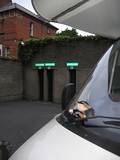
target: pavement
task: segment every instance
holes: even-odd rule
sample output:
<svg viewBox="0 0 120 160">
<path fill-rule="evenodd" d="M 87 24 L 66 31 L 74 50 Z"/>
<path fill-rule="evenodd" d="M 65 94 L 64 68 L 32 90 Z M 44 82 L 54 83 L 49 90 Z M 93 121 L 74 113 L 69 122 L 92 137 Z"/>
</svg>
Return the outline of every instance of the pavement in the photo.
<svg viewBox="0 0 120 160">
<path fill-rule="evenodd" d="M 30 101 L 32 102 L 24 101 L 19 101 L 14 102 L 10 102 L 0 103 L 0 140 L 4 140 L 9 142 L 13 145 L 12 152 L 12 153 L 18 148 L 30 137 L 36 132 L 43 126 L 51 119 L 57 114 L 61 112 L 61 110 L 60 105 L 51 103 L 40 102 L 36 102 Z"/>
</svg>

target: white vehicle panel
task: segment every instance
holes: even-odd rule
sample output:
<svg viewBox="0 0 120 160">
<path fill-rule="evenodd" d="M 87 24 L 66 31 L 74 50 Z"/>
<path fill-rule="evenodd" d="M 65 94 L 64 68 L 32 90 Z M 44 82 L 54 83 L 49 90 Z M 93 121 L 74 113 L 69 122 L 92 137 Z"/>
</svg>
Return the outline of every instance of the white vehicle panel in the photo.
<svg viewBox="0 0 120 160">
<path fill-rule="evenodd" d="M 18 149 L 16 153 L 14 153 L 12 157 L 8 160 L 74 160 L 79 159 L 90 160 L 88 159 L 95 160 L 120 160 L 120 157 L 90 142 L 66 129 L 61 125 L 54 119 L 50 122 L 43 128 L 34 135 L 24 144 Z"/>
</svg>

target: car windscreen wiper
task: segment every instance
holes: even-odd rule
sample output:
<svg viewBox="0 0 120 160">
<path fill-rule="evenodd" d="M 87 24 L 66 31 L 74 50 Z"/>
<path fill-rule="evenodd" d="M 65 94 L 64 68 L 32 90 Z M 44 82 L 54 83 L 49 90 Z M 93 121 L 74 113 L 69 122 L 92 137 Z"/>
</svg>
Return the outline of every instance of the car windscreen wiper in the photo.
<svg viewBox="0 0 120 160">
<path fill-rule="evenodd" d="M 93 119 L 98 118 L 109 119 L 116 120 L 120 120 L 120 118 L 118 117 L 112 117 L 99 115 L 97 116 L 95 116 L 87 118 L 88 119 Z"/>
<path fill-rule="evenodd" d="M 83 125 L 86 127 L 99 128 L 107 128 L 120 129 L 120 118 L 118 117 L 114 117 L 100 116 L 93 116 L 95 117 L 91 117 L 86 120 L 85 121 L 84 119 Z M 110 120 L 104 121 L 102 122 L 106 125 L 100 125 L 88 124 L 84 122 L 87 121 L 86 122 L 90 119 L 96 119 L 97 118 L 108 119 L 112 119 Z"/>
<path fill-rule="evenodd" d="M 120 121 L 104 121 L 104 125 L 105 124 L 111 125 L 120 126 Z"/>
</svg>

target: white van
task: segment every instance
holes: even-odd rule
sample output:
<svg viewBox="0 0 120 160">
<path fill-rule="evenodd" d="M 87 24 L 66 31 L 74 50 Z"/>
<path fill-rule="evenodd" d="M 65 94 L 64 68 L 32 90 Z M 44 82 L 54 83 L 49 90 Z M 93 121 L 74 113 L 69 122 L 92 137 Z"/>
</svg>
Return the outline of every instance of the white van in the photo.
<svg viewBox="0 0 120 160">
<path fill-rule="evenodd" d="M 74 90 L 74 85 L 68 85 L 64 90 L 62 98 L 64 111 L 58 115 L 52 120 L 44 127 L 34 135 L 24 144 L 11 156 L 9 160 L 75 160 L 79 159 L 88 160 L 120 160 L 120 40 L 116 40 L 116 43 L 111 46 L 96 66 L 81 89 L 79 93 L 72 98 Z M 84 30 L 94 33 L 98 33 L 105 36 L 115 38 L 115 39 L 120 37 L 120 21 L 119 16 L 120 0 L 63 0 L 59 1 L 53 0 L 50 1 L 46 0 L 32 0 L 33 4 L 37 11 L 43 16 L 48 19 L 52 19 L 65 22 L 74 26 L 77 28 L 85 28 Z M 69 104 L 69 100 L 71 100 Z"/>
</svg>

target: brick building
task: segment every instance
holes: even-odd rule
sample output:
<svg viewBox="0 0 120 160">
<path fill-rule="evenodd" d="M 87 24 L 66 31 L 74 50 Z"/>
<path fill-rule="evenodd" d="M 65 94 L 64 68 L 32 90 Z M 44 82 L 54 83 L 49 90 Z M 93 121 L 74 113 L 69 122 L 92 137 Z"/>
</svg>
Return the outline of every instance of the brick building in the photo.
<svg viewBox="0 0 120 160">
<path fill-rule="evenodd" d="M 50 35 L 54 35 L 56 32 L 57 30 L 58 29 L 53 26 L 48 23 L 50 22 L 48 22 L 41 17 L 39 17 L 23 7 L 15 3 L 11 3 L 13 2 L 10 0 L 0 0 L 0 56 L 3 56 L 7 57 L 8 56 L 17 57 L 17 48 L 18 42 L 30 39 L 31 38 L 39 38 L 44 37 Z"/>
</svg>

